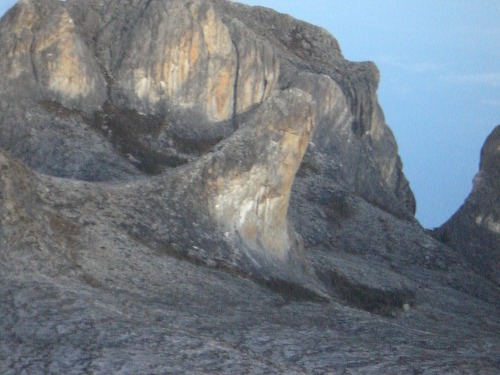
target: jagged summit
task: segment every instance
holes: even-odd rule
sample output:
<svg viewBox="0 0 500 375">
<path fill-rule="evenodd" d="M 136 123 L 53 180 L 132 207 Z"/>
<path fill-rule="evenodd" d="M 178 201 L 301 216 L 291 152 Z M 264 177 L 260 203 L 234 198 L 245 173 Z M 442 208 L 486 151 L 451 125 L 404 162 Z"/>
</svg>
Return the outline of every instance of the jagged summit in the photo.
<svg viewBox="0 0 500 375">
<path fill-rule="evenodd" d="M 473 269 L 479 273 L 486 276 L 500 286 L 500 124 L 491 133 L 487 138 L 481 150 L 480 169 L 474 179 L 473 190 L 459 210 L 441 227 L 435 231 L 436 237 L 459 252 Z"/>
<path fill-rule="evenodd" d="M 335 155 L 339 171 L 349 188 L 394 212 L 402 207 L 411 214 L 414 210 L 414 198 L 404 177 L 394 138 L 385 123 L 376 98 L 378 72 L 372 63 L 350 63 L 343 59 L 335 39 L 323 30 L 268 10 L 258 8 L 248 17 L 249 8 L 232 2 L 176 1 L 32 1 L 20 2 L 6 15 L 0 27 L 3 37 L 1 53 L 9 58 L 1 61 L 2 84 L 5 89 L 2 111 L 10 120 L 2 129 L 11 136 L 2 137 L 2 147 L 43 173 L 86 180 L 113 180 L 144 173 L 155 173 L 192 159 L 189 145 L 196 142 L 210 145 L 231 133 L 239 116 L 265 100 L 275 91 L 296 87 L 312 95 L 317 107 L 312 139 L 319 151 Z M 37 123 L 33 124 L 25 116 L 36 111 Z"/>
<path fill-rule="evenodd" d="M 377 101 L 378 71 L 372 62 L 352 63 L 343 58 L 337 40 L 322 29 L 262 7 L 251 7 L 224 0 L 22 0 L 0 20 L 0 316 L 0 373 L 218 373 L 457 372 L 475 373 L 499 369 L 498 283 L 487 268 L 466 265 L 464 255 L 432 237 L 414 220 L 415 200 L 404 174 L 395 141 Z M 485 144 L 476 194 L 481 216 L 480 226 L 496 225 L 496 182 L 497 171 L 496 136 L 492 135 Z"/>
<path fill-rule="evenodd" d="M 311 139 L 315 152 L 329 156 L 332 160 L 325 166 L 341 186 L 401 217 L 410 218 L 414 210 L 414 199 L 403 174 L 394 138 L 385 123 L 375 95 L 379 75 L 372 64 L 354 64 L 343 60 L 335 40 L 323 30 L 262 9 L 256 12 L 253 23 L 243 22 L 250 10 L 228 2 L 184 1 L 41 1 L 20 2 L 4 19 L 0 27 L 5 40 L 1 52 L 8 57 L 1 66 L 5 94 L 2 100 L 4 115 L 2 146 L 34 169 L 52 175 L 90 181 L 124 180 L 143 175 L 163 173 L 185 185 L 184 174 L 179 176 L 171 171 L 181 165 L 201 173 L 208 190 L 216 189 L 213 207 L 204 201 L 205 208 L 225 232 L 235 231 L 246 243 L 283 255 L 292 247 L 286 216 L 294 176 Z M 251 147 L 260 153 L 251 155 L 245 150 L 231 148 L 232 139 L 242 137 L 236 132 L 251 126 L 248 137 L 262 140 Z M 204 167 L 210 162 L 214 147 L 225 151 L 222 168 Z M 269 18 L 280 20 L 284 29 L 270 37 Z M 288 101 L 276 102 L 276 110 L 264 110 L 274 99 L 289 92 Z M 223 170 L 242 157 L 246 166 L 237 166 L 230 175 Z M 320 47 L 333 47 L 327 54 L 315 52 Z M 214 193 L 193 189 L 203 197 Z M 309 102 L 292 98 L 310 97 Z M 251 125 L 256 115 L 260 124 Z M 257 131 L 261 123 L 266 124 L 262 131 Z"/>
<path fill-rule="evenodd" d="M 485 173 L 491 185 L 495 188 L 499 186 L 500 182 L 500 125 L 497 125 L 488 137 L 485 142 L 481 151 L 480 171 Z"/>
</svg>

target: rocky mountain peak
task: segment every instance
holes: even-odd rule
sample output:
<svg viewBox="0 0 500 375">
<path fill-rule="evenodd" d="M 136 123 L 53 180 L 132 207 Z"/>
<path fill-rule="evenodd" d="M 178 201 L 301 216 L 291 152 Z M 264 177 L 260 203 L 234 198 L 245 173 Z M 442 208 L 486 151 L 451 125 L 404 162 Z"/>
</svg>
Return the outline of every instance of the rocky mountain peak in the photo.
<svg viewBox="0 0 500 375">
<path fill-rule="evenodd" d="M 479 273 L 485 275 L 498 284 L 500 284 L 500 172 L 500 126 L 497 126 L 487 138 L 481 150 L 480 169 L 474 179 L 473 190 L 458 211 L 441 227 L 435 231 L 436 237 L 455 249 L 463 256 L 468 264 Z"/>
<path fill-rule="evenodd" d="M 109 141 L 94 139 L 86 148 L 87 155 L 98 147 L 125 173 L 134 175 L 133 169 L 152 163 L 143 154 L 159 154 L 155 143 L 168 141 L 157 137 L 208 138 L 223 138 L 229 131 L 220 122 L 229 121 L 265 100 L 274 91 L 290 87 L 297 87 L 311 94 L 318 106 L 313 141 L 323 153 L 337 151 L 337 159 L 344 169 L 360 169 L 357 173 L 346 172 L 346 182 L 367 198 L 393 211 L 398 211 L 402 206 L 395 201 L 403 201 L 404 210 L 414 212 L 414 199 L 403 175 L 394 139 L 385 123 L 376 99 L 378 72 L 372 63 L 353 64 L 343 59 L 337 42 L 326 31 L 265 9 L 252 9 L 252 17 L 248 17 L 249 8 L 232 2 L 182 1 L 96 1 L 87 2 L 33 1 L 19 3 L 4 19 L 2 53 L 12 57 L 3 61 L 3 84 L 12 95 L 35 102 L 50 123 L 57 105 L 63 110 L 82 111 L 84 127 L 110 129 L 117 120 L 115 112 L 134 111 L 143 116 L 157 116 L 157 126 L 149 130 L 144 129 L 143 136 L 153 138 L 146 150 L 135 144 L 127 148 L 126 153 L 141 161 L 140 165 L 132 165 L 109 150 Z M 32 166 L 46 173 L 85 179 L 116 179 L 116 169 L 103 164 L 100 176 L 89 176 L 78 167 L 79 161 L 72 157 L 79 145 L 70 146 L 66 138 L 58 152 L 65 153 L 65 159 L 73 159 L 74 166 L 64 171 L 45 155 L 43 165 L 37 166 L 13 146 L 3 145 Z M 37 140 L 28 136 L 25 127 L 16 127 L 17 137 L 28 137 L 23 154 L 33 154 Z M 162 164 L 169 164 L 170 158 L 160 151 L 159 159 L 165 159 Z M 345 144 L 350 142 L 352 146 L 342 151 Z M 368 162 L 367 154 L 377 155 Z M 350 165 L 359 157 L 361 162 Z"/>
<path fill-rule="evenodd" d="M 282 249 L 287 240 L 286 212 L 295 173 L 311 139 L 317 150 L 310 150 L 311 158 L 317 152 L 332 156 L 332 163 L 327 167 L 346 188 L 398 216 L 410 218 L 414 210 L 414 199 L 402 172 L 394 138 L 385 123 L 375 95 L 379 74 L 372 64 L 353 64 L 344 60 L 334 39 L 323 30 L 262 9 L 257 10 L 248 22 L 246 15 L 254 10 L 228 2 L 182 1 L 85 2 L 31 1 L 19 3 L 2 21 L 4 62 L 2 66 L 2 84 L 9 89 L 4 97 L 4 134 L 2 146 L 39 172 L 85 180 L 124 180 L 143 174 L 160 173 L 183 164 L 189 165 L 210 150 L 210 145 L 221 144 L 252 118 L 251 111 L 263 112 L 258 107 L 285 90 L 293 88 L 311 96 L 313 110 L 301 103 L 295 112 L 284 103 L 275 115 L 289 119 L 275 130 L 274 117 L 260 119 L 268 123 L 267 132 L 284 134 L 282 146 L 263 148 L 257 145 L 264 154 L 250 160 L 259 163 L 261 178 L 253 171 L 242 181 L 218 176 L 220 201 L 215 216 L 224 228 L 235 216 L 247 217 L 249 212 L 256 212 L 254 219 L 234 219 L 237 228 L 244 238 L 254 237 L 255 230 L 265 248 Z M 261 198 L 270 196 L 282 196 L 282 203 L 261 205 Z M 284 26 L 278 33 L 269 29 L 269 18 Z M 324 46 L 333 47 L 326 55 L 314 50 Z M 246 188 L 235 193 L 233 184 L 243 184 Z M 25 98 L 14 106 L 10 97 Z M 310 120 L 302 119 L 299 112 L 308 114 Z"/>
<path fill-rule="evenodd" d="M 481 151 L 480 171 L 487 175 L 491 183 L 496 187 L 500 187 L 500 125 L 498 125 L 490 134 L 486 140 Z"/>
<path fill-rule="evenodd" d="M 479 179 L 464 212 L 433 238 L 414 220 L 415 198 L 403 173 L 396 143 L 377 100 L 378 70 L 372 62 L 345 61 L 337 41 L 325 30 L 262 7 L 251 7 L 225 0 L 22 0 L 0 20 L 0 297 L 0 373 L 231 373 L 444 372 L 498 369 L 498 279 L 491 262 L 479 263 L 463 254 L 482 254 L 496 247 L 498 214 L 498 127 L 484 146 Z"/>
</svg>

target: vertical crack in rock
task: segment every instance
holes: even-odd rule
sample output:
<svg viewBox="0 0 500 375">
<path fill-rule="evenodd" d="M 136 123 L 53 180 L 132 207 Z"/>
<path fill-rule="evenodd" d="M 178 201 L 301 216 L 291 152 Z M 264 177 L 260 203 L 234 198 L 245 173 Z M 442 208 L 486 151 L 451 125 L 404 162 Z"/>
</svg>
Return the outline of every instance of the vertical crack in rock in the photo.
<svg viewBox="0 0 500 375">
<path fill-rule="evenodd" d="M 187 3 L 175 0 L 165 4 L 163 9 L 158 11 L 146 10 L 131 32 L 124 57 L 117 69 L 117 92 L 124 94 L 129 106 L 142 112 L 157 113 L 166 105 L 194 111 L 204 116 L 210 122 L 231 120 L 234 115 L 244 112 L 252 106 L 265 100 L 276 87 L 279 76 L 279 62 L 275 55 L 273 48 L 263 41 L 252 37 L 256 36 L 241 23 L 224 20 L 210 2 L 194 1 Z M 145 35 L 149 36 L 150 43 L 144 43 Z"/>
<path fill-rule="evenodd" d="M 233 119 L 232 117 L 233 125 L 233 130 L 237 130 L 238 125 L 236 119 L 237 112 L 238 106 L 238 84 L 240 72 L 240 55 L 238 46 L 236 42 L 232 41 L 233 46 L 235 50 L 236 60 L 236 64 L 234 81 L 233 86 L 233 109 L 232 113 Z"/>
<path fill-rule="evenodd" d="M 133 107 L 139 110 L 154 113 L 159 111 L 166 104 L 195 111 L 205 115 L 209 121 L 217 121 L 226 120 L 232 117 L 233 103 L 233 87 L 235 58 L 230 34 L 225 25 L 209 3 L 195 1 L 188 3 L 177 1 L 171 1 L 160 11 L 147 10 L 133 29 L 129 48 L 118 70 L 118 83 Z M 143 42 L 144 35 L 149 35 L 150 44 Z"/>
<path fill-rule="evenodd" d="M 31 2 L 20 2 L 13 11 L 14 27 L 7 30 L 9 43 L 2 47 L 6 49 L 7 54 L 15 56 L 14 62 L 11 66 L 10 73 L 7 77 L 11 79 L 19 79 L 17 84 L 31 91 L 36 87 L 37 98 L 60 101 L 62 105 L 75 106 L 80 108 L 101 104 L 104 98 L 105 84 L 97 68 L 94 54 L 80 38 L 77 27 L 68 11 L 58 2 L 53 1 L 46 4 Z"/>
<path fill-rule="evenodd" d="M 31 43 L 29 49 L 30 53 L 30 57 L 31 69 L 34 80 L 37 84 L 39 82 L 38 73 L 35 62 L 36 51 L 35 46 L 35 34 L 33 34 Z"/>
</svg>

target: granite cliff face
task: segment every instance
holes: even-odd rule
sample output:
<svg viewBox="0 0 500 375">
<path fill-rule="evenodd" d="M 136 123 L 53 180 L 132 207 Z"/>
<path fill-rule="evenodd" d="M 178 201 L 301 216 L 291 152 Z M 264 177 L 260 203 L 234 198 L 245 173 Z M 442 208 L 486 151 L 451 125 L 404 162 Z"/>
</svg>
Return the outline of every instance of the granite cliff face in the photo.
<svg viewBox="0 0 500 375">
<path fill-rule="evenodd" d="M 90 181 L 125 179 L 145 172 L 158 173 L 201 157 L 199 148 L 191 146 L 198 155 L 188 155 L 182 146 L 191 143 L 215 145 L 226 139 L 246 121 L 237 119 L 252 107 L 264 103 L 273 93 L 294 88 L 310 95 L 314 106 L 298 103 L 294 113 L 288 113 L 290 104 L 282 104 L 283 115 L 270 113 L 259 121 L 271 123 L 264 132 L 283 133 L 284 137 L 273 146 L 263 147 L 259 144 L 261 161 L 244 175 L 214 176 L 218 184 L 213 214 L 223 230 L 236 231 L 245 239 L 282 256 L 290 246 L 286 217 L 291 186 L 310 139 L 319 152 L 331 157 L 339 183 L 381 207 L 402 217 L 410 218 L 414 210 L 413 196 L 402 173 L 395 142 L 384 121 L 376 99 L 378 73 L 373 64 L 351 64 L 343 59 L 337 44 L 325 31 L 294 21 L 284 27 L 284 35 L 268 36 L 273 31 L 264 27 L 277 23 L 257 13 L 258 25 L 244 23 L 248 11 L 235 4 L 197 1 L 154 1 L 64 2 L 54 1 L 22 1 L 6 16 L 2 30 L 7 42 L 2 45 L 2 53 L 10 58 L 4 60 L 3 84 L 6 89 L 4 120 L 4 148 L 40 172 Z M 333 49 L 324 56 L 308 49 L 322 47 Z M 124 111 L 133 113 L 135 118 L 120 116 Z M 277 117 L 284 123 L 276 128 L 274 122 Z M 295 119 L 301 110 L 307 119 Z"/>
<path fill-rule="evenodd" d="M 66 0 L 22 0 L 0 20 L 0 298 L 1 319 L 0 368 L 3 373 L 111 373 L 251 372 L 256 373 L 401 372 L 494 371 L 499 368 L 498 281 L 492 268 L 469 266 L 456 228 L 472 226 L 451 220 L 434 239 L 414 220 L 415 200 L 403 172 L 395 141 L 377 101 L 378 70 L 372 62 L 354 63 L 344 60 L 337 41 L 324 30 L 264 8 L 254 8 L 223 0 Z M 480 175 L 469 209 L 476 225 L 498 237 L 498 160 L 496 131 L 485 144 Z M 490 246 L 478 231 L 482 253 Z"/>
<path fill-rule="evenodd" d="M 223 122 L 235 122 L 235 118 L 268 98 L 272 92 L 294 87 L 313 95 L 316 117 L 312 139 L 319 151 L 331 155 L 338 166 L 338 178 L 360 194 L 390 210 L 399 211 L 402 205 L 410 215 L 414 210 L 414 199 L 403 175 L 395 141 L 384 120 L 376 99 L 378 72 L 372 63 L 353 64 L 343 59 L 336 41 L 323 30 L 267 11 L 258 10 L 249 18 L 247 8 L 227 2 L 179 1 L 89 1 L 42 1 L 23 1 L 6 16 L 2 24 L 2 55 L 10 57 L 2 60 L 2 85 L 6 88 L 2 108 L 4 129 L 3 147 L 36 169 L 49 174 L 86 180 L 111 180 L 137 174 L 147 164 L 161 164 L 153 170 L 162 170 L 161 166 L 181 163 L 177 138 L 207 142 L 225 138 L 233 129 Z M 115 112 L 132 111 L 144 128 L 128 130 Z M 128 135 L 141 131 L 137 146 L 127 148 Z M 58 128 L 71 129 L 71 134 L 80 133 L 82 137 L 59 135 Z M 27 117 L 31 112 L 37 119 L 35 127 Z M 98 173 L 86 170 L 90 163 L 97 169 Z M 58 149 L 53 156 L 48 153 L 48 148 Z M 93 140 L 84 146 L 81 138 Z M 19 100 L 7 100 L 11 96 Z"/>
</svg>

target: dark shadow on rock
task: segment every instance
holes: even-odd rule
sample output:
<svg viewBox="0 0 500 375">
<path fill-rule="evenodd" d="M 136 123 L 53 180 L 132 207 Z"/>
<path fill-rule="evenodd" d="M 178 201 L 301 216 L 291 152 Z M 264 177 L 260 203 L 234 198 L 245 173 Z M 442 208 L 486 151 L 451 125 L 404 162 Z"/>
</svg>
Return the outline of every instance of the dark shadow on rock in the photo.
<svg viewBox="0 0 500 375">
<path fill-rule="evenodd" d="M 352 282 L 349 278 L 334 270 L 328 271 L 323 270 L 319 273 L 319 277 L 330 289 L 332 295 L 338 298 L 343 302 L 350 306 L 364 310 L 374 314 L 391 317 L 396 315 L 400 311 L 402 311 L 404 305 L 407 304 L 411 306 L 414 304 L 415 294 L 413 291 L 407 289 L 391 290 L 383 290 Z"/>
</svg>

